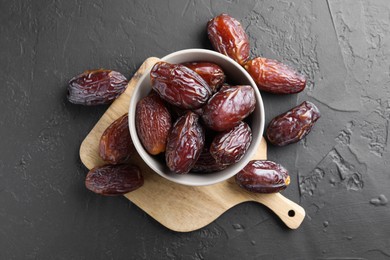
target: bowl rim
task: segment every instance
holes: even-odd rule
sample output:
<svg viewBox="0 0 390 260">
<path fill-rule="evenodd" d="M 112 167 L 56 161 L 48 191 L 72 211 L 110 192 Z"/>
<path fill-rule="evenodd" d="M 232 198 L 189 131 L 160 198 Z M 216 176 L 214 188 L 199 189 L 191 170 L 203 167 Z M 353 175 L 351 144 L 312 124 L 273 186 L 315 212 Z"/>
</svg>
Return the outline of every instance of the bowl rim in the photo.
<svg viewBox="0 0 390 260">
<path fill-rule="evenodd" d="M 156 166 L 154 162 L 149 159 L 154 156 L 147 153 L 138 137 L 135 124 L 136 94 L 140 87 L 149 75 L 153 66 L 147 69 L 134 87 L 129 106 L 129 128 L 131 137 L 134 145 L 138 153 L 147 166 L 162 177 L 175 183 L 190 186 L 201 186 L 212 185 L 226 180 L 237 174 L 240 170 L 244 168 L 253 157 L 259 148 L 261 139 L 264 133 L 265 117 L 264 105 L 260 91 L 257 87 L 253 79 L 247 71 L 238 63 L 229 57 L 215 51 L 204 49 L 193 48 L 189 49 L 185 49 L 174 52 L 159 59 L 165 61 L 180 55 L 186 54 L 197 55 L 195 54 L 216 56 L 221 59 L 229 63 L 242 72 L 254 89 L 257 104 L 260 108 L 260 124 L 259 133 L 256 133 L 257 138 L 252 138 L 252 140 L 258 139 L 258 141 L 250 151 L 248 151 L 242 159 L 234 165 L 240 164 L 241 166 L 235 171 L 228 172 L 230 166 L 222 171 L 226 171 L 229 173 L 224 174 L 217 178 L 210 178 L 206 181 L 199 181 L 190 180 L 185 177 L 189 174 L 181 175 L 172 175 L 172 173 L 167 173 L 163 172 Z M 209 174 L 200 175 L 198 176 L 211 177 L 212 173 L 207 173 Z M 253 131 L 251 136 L 254 136 Z M 244 157 L 247 159 L 243 161 Z M 201 61 L 201 59 L 195 61 Z"/>
</svg>

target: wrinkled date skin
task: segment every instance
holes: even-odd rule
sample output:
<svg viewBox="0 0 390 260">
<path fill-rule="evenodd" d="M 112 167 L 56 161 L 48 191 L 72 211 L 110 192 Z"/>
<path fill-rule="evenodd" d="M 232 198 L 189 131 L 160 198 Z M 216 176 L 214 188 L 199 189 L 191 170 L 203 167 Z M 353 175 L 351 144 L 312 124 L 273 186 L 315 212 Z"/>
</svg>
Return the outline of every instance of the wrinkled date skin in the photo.
<svg viewBox="0 0 390 260">
<path fill-rule="evenodd" d="M 227 168 L 227 165 L 223 165 L 217 162 L 211 154 L 209 148 L 205 147 L 204 148 L 195 164 L 191 170 L 191 172 L 198 173 L 208 173 L 217 172 Z"/>
<path fill-rule="evenodd" d="M 100 156 L 103 160 L 112 164 L 117 164 L 123 162 L 127 160 L 134 150 L 134 146 L 130 135 L 128 123 L 128 113 L 122 116 L 113 122 L 104 132 L 101 137 L 99 145 L 99 152 Z"/>
<path fill-rule="evenodd" d="M 198 159 L 203 149 L 205 140 L 205 132 L 199 122 L 199 116 L 192 112 L 187 112 L 186 114 L 178 119 L 173 126 L 168 138 L 165 156 L 168 168 L 173 172 L 179 174 L 185 174 L 189 172 Z"/>
<path fill-rule="evenodd" d="M 259 193 L 274 193 L 286 189 L 290 182 L 290 178 L 288 172 L 284 167 L 279 164 L 269 161 L 253 160 L 248 163 L 235 177 L 236 183 L 241 187 L 249 191 Z"/>
<path fill-rule="evenodd" d="M 252 133 L 250 128 L 248 124 L 244 122 L 240 122 L 238 125 L 231 129 L 220 133 L 216 136 L 211 144 L 210 149 L 210 153 L 213 157 L 219 164 L 226 165 L 230 165 L 240 161 L 245 154 L 249 147 L 251 143 L 252 139 Z"/>
<path fill-rule="evenodd" d="M 258 57 L 247 62 L 244 67 L 252 77 L 260 90 L 275 94 L 292 94 L 300 92 L 305 88 L 306 84 L 306 78 L 301 74 L 292 68 L 286 65 L 275 60 Z"/>
<path fill-rule="evenodd" d="M 183 65 L 191 69 L 200 75 L 208 84 L 210 88 L 213 93 L 217 92 L 224 82 L 226 77 L 221 67 L 214 63 L 206 62 L 191 62 L 187 63 L 183 63 Z"/>
<path fill-rule="evenodd" d="M 173 105 L 183 109 L 196 109 L 204 105 L 212 94 L 210 88 L 204 79 L 197 73 L 183 65 L 179 64 L 172 64 L 165 62 L 158 62 L 153 67 L 150 73 L 152 87 L 160 96 L 160 97 Z"/>
<path fill-rule="evenodd" d="M 213 95 L 204 107 L 203 111 L 202 118 L 206 126 L 216 131 L 223 131 L 228 130 L 239 124 L 241 120 L 245 118 L 254 111 L 256 102 L 254 91 L 252 87 L 248 85 L 236 86 L 230 86 L 224 85 L 220 90 L 220 91 Z"/>
<path fill-rule="evenodd" d="M 272 119 L 267 128 L 266 132 L 266 136 L 270 143 L 277 146 L 283 146 L 300 141 L 302 139 L 307 135 L 308 135 L 315 123 L 320 117 L 320 111 L 312 102 L 306 101 L 301 104 L 282 114 Z"/>
<path fill-rule="evenodd" d="M 107 165 L 99 167 L 96 167 L 89 171 L 86 177 L 85 184 L 88 189 L 95 193 L 108 196 L 121 195 L 132 191 L 137 189 L 143 185 L 144 181 L 143 177 L 140 170 L 137 166 L 133 165 L 121 164 L 116 165 Z"/>
<path fill-rule="evenodd" d="M 141 142 L 149 154 L 155 155 L 165 151 L 167 139 L 172 125 L 171 116 L 168 110 L 165 106 L 163 101 L 155 92 L 151 92 L 149 95 L 143 98 L 137 103 L 135 116 L 136 128 L 138 136 Z"/>
<path fill-rule="evenodd" d="M 246 33 L 240 23 L 235 19 L 226 14 L 222 14 L 217 16 L 210 20 L 207 24 L 207 31 L 208 37 L 214 49 L 219 52 L 230 57 L 243 66 L 249 58 L 250 45 L 249 47 L 249 39 Z"/>
<path fill-rule="evenodd" d="M 68 93 L 67 98 L 71 103 L 91 106 L 92 105 L 110 104 L 114 100 L 125 90 L 128 82 L 126 78 L 120 73 L 115 71 L 99 69 L 100 70 L 89 70 L 73 78 L 69 81 L 68 88 Z"/>
</svg>

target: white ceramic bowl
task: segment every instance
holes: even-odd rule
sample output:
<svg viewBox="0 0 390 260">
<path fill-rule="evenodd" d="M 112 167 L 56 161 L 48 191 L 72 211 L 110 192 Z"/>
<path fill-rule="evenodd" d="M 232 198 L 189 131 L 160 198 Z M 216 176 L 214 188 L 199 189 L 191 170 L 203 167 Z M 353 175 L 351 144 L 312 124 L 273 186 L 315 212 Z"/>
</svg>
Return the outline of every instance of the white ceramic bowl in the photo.
<svg viewBox="0 0 390 260">
<path fill-rule="evenodd" d="M 264 126 L 264 108 L 262 99 L 259 91 L 250 75 L 237 63 L 230 58 L 214 51 L 202 49 L 187 49 L 172 53 L 162 58 L 162 60 L 171 63 L 178 63 L 198 61 L 203 61 L 212 62 L 221 66 L 228 78 L 228 82 L 237 85 L 250 85 L 255 89 L 256 105 L 255 110 L 249 117 L 249 124 L 252 130 L 252 142 L 244 157 L 238 162 L 219 172 L 204 174 L 196 173 L 191 173 L 181 175 L 170 172 L 164 161 L 160 158 L 149 154 L 144 148 L 138 137 L 135 125 L 135 117 L 136 105 L 139 100 L 147 95 L 151 90 L 150 73 L 150 69 L 146 71 L 137 84 L 130 102 L 129 115 L 129 127 L 131 136 L 136 149 L 145 162 L 150 168 L 163 177 L 176 183 L 192 186 L 201 186 L 214 184 L 225 180 L 233 176 L 246 166 L 254 155 L 260 144 L 261 138 L 263 134 Z"/>
</svg>

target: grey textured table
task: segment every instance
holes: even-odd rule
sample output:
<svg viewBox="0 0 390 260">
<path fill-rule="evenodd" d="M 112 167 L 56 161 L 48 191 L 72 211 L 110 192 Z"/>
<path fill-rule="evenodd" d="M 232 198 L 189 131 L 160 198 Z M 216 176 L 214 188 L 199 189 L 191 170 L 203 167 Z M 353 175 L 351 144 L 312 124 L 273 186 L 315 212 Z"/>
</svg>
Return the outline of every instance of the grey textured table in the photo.
<svg viewBox="0 0 390 260">
<path fill-rule="evenodd" d="M 386 200 L 390 198 L 389 141 L 390 101 L 390 1 L 321 0 L 289 1 L 193 1 L 48 1 L 0 0 L 0 79 L 1 85 L 0 108 L 0 259 L 390 259 L 390 208 Z M 249 35 L 252 48 L 251 54 L 277 59 L 297 68 L 308 77 L 309 83 L 305 91 L 297 95 L 275 96 L 263 93 L 266 111 L 266 121 L 305 100 L 313 101 L 321 109 L 322 117 L 308 137 L 302 142 L 282 148 L 269 147 L 269 158 L 281 162 L 291 171 L 292 183 L 283 194 L 300 204 L 307 210 L 307 216 L 299 230 L 289 230 L 268 210 L 259 204 L 245 203 L 231 209 L 207 227 L 191 233 L 176 233 L 166 229 L 123 197 L 109 198 L 96 195 L 84 189 L 84 179 L 87 172 L 77 156 L 80 143 L 108 106 L 84 107 L 70 104 L 66 99 L 67 80 L 85 70 L 104 67 L 120 71 L 129 78 L 149 55 L 160 57 L 177 50 L 191 48 L 211 48 L 206 35 L 205 26 L 207 20 L 225 11 L 242 22 Z"/>
</svg>

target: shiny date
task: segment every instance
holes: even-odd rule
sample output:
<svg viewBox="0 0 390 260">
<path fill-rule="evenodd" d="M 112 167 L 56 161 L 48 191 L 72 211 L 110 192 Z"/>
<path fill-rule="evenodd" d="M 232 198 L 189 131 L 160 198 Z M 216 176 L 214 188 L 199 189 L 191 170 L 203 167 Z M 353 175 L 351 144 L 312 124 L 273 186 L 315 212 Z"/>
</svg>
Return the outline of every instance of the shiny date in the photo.
<svg viewBox="0 0 390 260">
<path fill-rule="evenodd" d="M 214 63 L 208 62 L 190 62 L 181 64 L 191 69 L 201 76 L 208 84 L 212 92 L 215 93 L 222 85 L 225 81 L 226 76 L 221 67 Z"/>
<path fill-rule="evenodd" d="M 249 147 L 251 143 L 252 137 L 252 133 L 250 128 L 248 124 L 244 122 L 240 122 L 238 125 L 229 130 L 219 133 L 213 140 L 210 147 L 210 153 L 215 160 L 220 164 L 225 165 L 230 165 L 240 161 L 245 154 Z"/>
<path fill-rule="evenodd" d="M 241 187 L 249 191 L 259 193 L 274 193 L 286 189 L 290 182 L 290 177 L 287 170 L 281 165 L 271 161 L 252 160 L 235 176 L 236 183 Z"/>
<path fill-rule="evenodd" d="M 203 149 L 205 140 L 205 134 L 203 129 L 199 122 L 199 116 L 192 112 L 187 112 L 186 114 L 178 119 L 173 126 L 168 138 L 165 156 L 168 168 L 173 172 L 179 174 L 185 174 L 189 172 L 198 159 Z"/>
<path fill-rule="evenodd" d="M 243 66 L 249 58 L 250 45 L 249 47 L 249 39 L 247 35 L 239 21 L 232 17 L 226 14 L 222 14 L 217 16 L 210 20 L 207 24 L 207 31 L 208 37 L 214 49 L 219 52 L 230 57 Z"/>
<path fill-rule="evenodd" d="M 306 81 L 305 77 L 294 69 L 282 63 L 275 60 L 264 58 L 258 57 L 247 62 L 244 67 L 252 77 L 260 90 L 268 92 L 275 94 L 292 94 L 300 92 L 304 89 L 306 85 Z"/>
<path fill-rule="evenodd" d="M 122 116 L 113 122 L 104 132 L 101 137 L 99 145 L 99 152 L 100 156 L 103 160 L 112 164 L 117 164 L 126 161 L 134 150 L 134 146 L 130 135 L 128 123 L 128 113 Z"/>
<path fill-rule="evenodd" d="M 203 109 L 202 118 L 206 126 L 216 131 L 224 131 L 232 128 L 237 125 L 245 118 L 254 111 L 256 102 L 254 91 L 252 87 L 248 85 L 236 86 L 232 86 L 224 85 L 217 93 L 213 95 Z"/>
<path fill-rule="evenodd" d="M 172 124 L 171 119 L 171 115 L 168 110 L 165 106 L 163 101 L 155 92 L 151 92 L 149 95 L 143 98 L 137 103 L 135 116 L 136 128 L 138 136 L 141 142 L 149 154 L 155 155 L 165 151 L 168 135 L 170 131 Z"/>
<path fill-rule="evenodd" d="M 301 104 L 282 114 L 272 119 L 267 128 L 266 132 L 266 136 L 269 142 L 277 146 L 283 146 L 300 141 L 302 139 L 309 134 L 316 121 L 320 118 L 320 111 L 312 102 L 306 101 Z"/>
<path fill-rule="evenodd" d="M 171 104 L 183 109 L 196 109 L 204 105 L 212 94 L 211 90 L 206 81 L 197 73 L 183 65 L 179 64 L 172 64 L 165 62 L 157 62 L 153 67 L 150 73 L 152 87 L 160 96 L 163 99 Z"/>
</svg>

